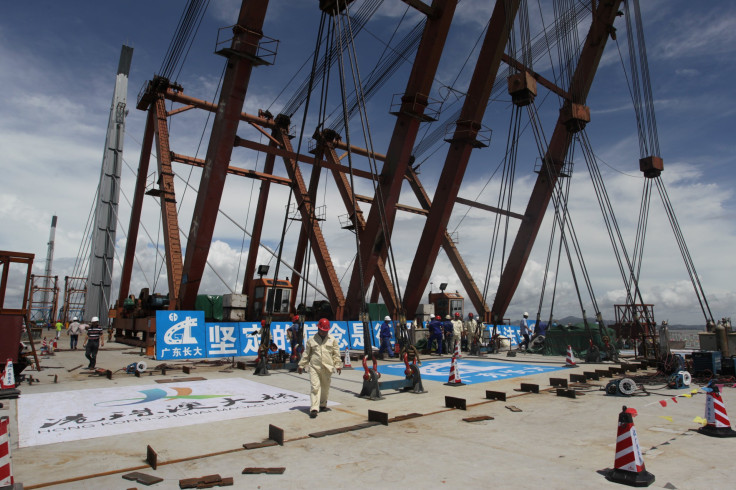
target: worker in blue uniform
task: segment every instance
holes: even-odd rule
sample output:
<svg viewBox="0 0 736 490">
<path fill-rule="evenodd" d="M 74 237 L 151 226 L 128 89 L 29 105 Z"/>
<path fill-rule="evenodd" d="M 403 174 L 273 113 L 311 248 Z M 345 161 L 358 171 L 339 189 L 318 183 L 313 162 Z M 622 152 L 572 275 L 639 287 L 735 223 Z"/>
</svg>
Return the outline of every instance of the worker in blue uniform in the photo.
<svg viewBox="0 0 736 490">
<path fill-rule="evenodd" d="M 452 354 L 454 349 L 453 340 L 453 335 L 454 329 L 450 315 L 449 314 L 445 316 L 445 320 L 443 323 L 444 345 L 445 353 Z"/>
<path fill-rule="evenodd" d="M 442 355 L 443 348 L 442 350 L 443 323 L 439 315 L 438 315 L 428 324 L 429 334 L 428 346 L 428 350 L 431 352 L 432 345 L 433 341 L 437 341 L 437 354 Z"/>
<path fill-rule="evenodd" d="M 383 322 L 380 327 L 380 331 L 379 335 L 380 341 L 379 355 L 383 358 L 383 353 L 387 352 L 390 358 L 394 358 L 391 346 L 391 340 L 392 336 L 391 327 L 391 316 L 386 316 Z"/>
</svg>

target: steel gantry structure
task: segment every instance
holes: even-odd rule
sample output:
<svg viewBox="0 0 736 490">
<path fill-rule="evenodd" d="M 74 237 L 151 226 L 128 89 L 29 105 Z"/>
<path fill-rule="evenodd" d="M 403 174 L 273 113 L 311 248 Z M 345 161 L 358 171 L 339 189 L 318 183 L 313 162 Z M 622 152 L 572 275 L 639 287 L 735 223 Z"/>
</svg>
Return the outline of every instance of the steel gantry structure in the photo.
<svg viewBox="0 0 736 490">
<path fill-rule="evenodd" d="M 150 157 L 155 144 L 158 166 L 158 188 L 148 192 L 160 198 L 169 288 L 169 309 L 193 309 L 210 247 L 226 177 L 232 175 L 261 180 L 242 290 L 247 291 L 256 271 L 256 260 L 272 184 L 291 187 L 302 221 L 293 263 L 291 309 L 295 306 L 297 288 L 306 286 L 300 274 L 309 246 L 336 319 L 357 318 L 365 298 L 360 293 L 374 280 L 373 300 L 380 295 L 391 312 L 403 311 L 412 319 L 432 273 L 440 248 L 445 251 L 474 307 L 488 321 L 503 317 L 516 289 L 544 215 L 559 171 L 540 172 L 524 214 L 516 213 L 457 197 L 472 150 L 485 146 L 479 137 L 490 93 L 502 62 L 528 75 L 566 101 L 547 149 L 547 165 L 563 165 L 573 128 L 568 119 L 585 110 L 584 103 L 608 37 L 614 33 L 613 23 L 621 0 L 591 2 L 592 22 L 568 92 L 503 53 L 521 1 L 497 0 L 461 111 L 449 143 L 440 181 L 432 198 L 412 167 L 412 152 L 421 124 L 435 120 L 427 109 L 434 79 L 456 9 L 458 0 L 433 0 L 430 5 L 417 0 L 403 0 L 427 18 L 401 101 L 386 154 L 344 143 L 340 135 L 329 129 L 316 132 L 312 156 L 293 149 L 290 117 L 262 111 L 255 115 L 242 112 L 252 68 L 269 63 L 261 57 L 260 45 L 268 1 L 243 1 L 230 47 L 217 52 L 228 60 L 217 105 L 185 94 L 183 88 L 160 76 L 150 80 L 136 107 L 148 112 L 138 171 L 120 287 L 119 306 L 129 293 L 135 248 Z M 446 228 L 455 203 L 506 215 L 522 222 L 503 274 L 492 308 L 488 306 Z M 331 173 L 351 221 L 350 228 L 362 238 L 346 295 L 342 289 L 316 214 L 316 195 L 322 168 Z M 427 216 L 402 298 L 387 271 L 388 252 L 397 211 Z M 173 152 L 169 146 L 168 117 L 194 108 L 216 114 L 205 160 Z M 172 166 L 173 161 L 203 168 L 197 199 L 187 238 L 186 257 L 182 257 Z M 235 147 L 265 153 L 265 163 L 261 172 L 229 165 Z M 353 169 L 341 163 L 338 150 L 369 157 L 383 164 L 380 172 Z M 350 175 L 376 181 L 374 196 L 356 195 L 346 176 Z M 258 130 L 269 141 L 265 144 L 237 136 L 241 121 Z M 398 203 L 404 180 L 409 184 L 421 207 L 413 207 Z M 277 158 L 283 161 L 287 177 L 274 174 Z M 347 2 L 320 0 L 322 10 Z M 354 202 L 371 203 L 367 218 Z M 307 179 L 299 164 L 313 165 Z M 166 111 L 166 100 L 182 106 Z M 361 283 L 359 263 L 365 270 Z"/>
</svg>

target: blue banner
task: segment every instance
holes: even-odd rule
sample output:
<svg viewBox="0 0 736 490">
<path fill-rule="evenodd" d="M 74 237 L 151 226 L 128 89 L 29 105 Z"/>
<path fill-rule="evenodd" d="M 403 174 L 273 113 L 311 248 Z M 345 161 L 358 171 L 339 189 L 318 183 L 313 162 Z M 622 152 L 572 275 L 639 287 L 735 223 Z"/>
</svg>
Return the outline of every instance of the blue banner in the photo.
<svg viewBox="0 0 736 490">
<path fill-rule="evenodd" d="M 203 311 L 157 311 L 156 320 L 156 359 L 161 360 L 255 356 L 261 341 L 260 322 L 227 322 L 205 323 Z M 359 321 L 331 321 L 330 334 L 337 339 L 341 350 L 348 348 L 355 351 L 363 351 L 364 345 L 363 324 Z M 292 322 L 271 322 L 271 342 L 291 355 L 291 347 L 288 341 L 287 330 Z M 510 339 L 511 345 L 518 345 L 520 338 L 518 326 L 498 325 L 498 334 Z M 317 333 L 317 321 L 307 321 L 304 325 L 304 336 L 305 340 Z M 371 322 L 374 347 L 380 346 L 380 326 L 382 322 Z M 395 329 L 390 344 L 395 345 Z M 491 326 L 486 324 L 486 329 L 491 330 Z"/>
<path fill-rule="evenodd" d="M 156 359 L 188 359 L 205 358 L 206 344 L 204 311 L 178 311 L 158 310 L 156 314 Z"/>
</svg>

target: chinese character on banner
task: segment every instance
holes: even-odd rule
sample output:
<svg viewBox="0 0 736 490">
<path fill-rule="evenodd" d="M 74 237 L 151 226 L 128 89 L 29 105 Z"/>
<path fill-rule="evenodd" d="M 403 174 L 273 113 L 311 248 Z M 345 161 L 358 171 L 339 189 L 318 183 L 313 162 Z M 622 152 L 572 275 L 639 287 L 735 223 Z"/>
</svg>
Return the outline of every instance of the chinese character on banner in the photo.
<svg viewBox="0 0 736 490">
<path fill-rule="evenodd" d="M 261 328 L 259 323 L 246 322 L 242 322 L 239 324 L 240 328 L 240 355 L 257 355 L 260 342 L 260 335 L 258 334 L 252 335 L 252 332 L 259 330 Z"/>
<path fill-rule="evenodd" d="M 354 322 L 349 322 L 349 326 L 352 332 L 351 337 L 351 348 L 360 350 L 364 348 L 364 330 L 363 323 L 359 321 L 352 321 Z"/>
<path fill-rule="evenodd" d="M 348 346 L 349 342 L 349 334 L 348 334 L 345 322 L 332 322 L 330 333 L 338 342 L 338 345 L 341 350 Z"/>
<path fill-rule="evenodd" d="M 156 359 L 184 359 L 203 358 L 206 344 L 205 332 L 204 311 L 184 311 L 160 310 L 156 313 Z"/>
<path fill-rule="evenodd" d="M 304 325 L 304 336 L 305 342 L 310 338 L 317 333 L 318 329 L 317 328 L 317 322 L 305 322 Z"/>
<path fill-rule="evenodd" d="M 286 350 L 287 346 L 286 335 L 286 331 L 287 325 L 291 325 L 291 323 L 286 324 L 282 322 L 272 322 L 271 325 L 271 342 L 275 344 L 279 350 L 280 349 Z"/>
<path fill-rule="evenodd" d="M 236 356 L 238 353 L 238 337 L 237 332 L 239 323 L 206 323 L 207 337 L 207 357 L 225 357 Z"/>
</svg>

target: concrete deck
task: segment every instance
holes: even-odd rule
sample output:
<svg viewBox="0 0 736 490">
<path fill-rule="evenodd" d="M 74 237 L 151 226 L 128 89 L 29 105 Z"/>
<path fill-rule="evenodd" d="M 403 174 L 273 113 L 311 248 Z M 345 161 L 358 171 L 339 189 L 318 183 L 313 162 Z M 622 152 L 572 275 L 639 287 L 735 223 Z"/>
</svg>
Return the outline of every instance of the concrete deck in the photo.
<svg viewBox="0 0 736 490">
<path fill-rule="evenodd" d="M 652 488 L 734 488 L 731 463 L 736 450 L 736 439 L 710 438 L 693 431 L 699 426 L 693 419 L 704 415 L 705 396 L 700 394 L 663 407 L 657 402 L 687 391 L 662 389 L 652 396 L 623 397 L 605 396 L 606 378 L 579 387 L 577 399 L 558 397 L 549 387 L 549 377 L 568 378 L 569 374 L 611 367 L 605 364 L 583 365 L 563 371 L 457 387 L 424 379 L 425 395 L 384 391 L 384 400 L 372 401 L 356 397 L 362 382 L 362 370 L 357 369 L 334 376 L 330 399 L 341 404 L 313 419 L 299 411 L 39 446 L 18 448 L 16 400 L 4 400 L 0 414 L 11 417 L 11 442 L 15 480 L 27 488 L 82 489 L 148 488 L 120 476 L 135 470 L 165 479 L 150 488 L 177 489 L 179 480 L 218 473 L 224 477 L 234 477 L 234 488 L 344 488 L 349 487 L 414 488 L 461 487 L 555 489 L 617 487 L 600 473 L 613 465 L 618 415 L 623 404 L 637 409 L 639 414 L 634 420 L 647 470 L 657 476 Z M 81 351 L 62 351 L 42 360 L 43 371 L 30 373 L 41 382 L 19 387 L 24 394 L 152 383 L 155 379 L 200 376 L 209 379 L 238 377 L 307 394 L 309 389 L 308 376 L 274 370 L 269 377 L 256 377 L 252 372 L 198 364 L 190 375 L 171 370 L 164 376 L 146 373 L 140 378 L 119 372 L 111 379 L 67 370 L 86 362 Z M 139 350 L 108 342 L 100 353 L 98 366 L 115 370 L 144 359 L 150 367 L 159 363 L 144 357 Z M 367 422 L 368 409 L 386 412 L 391 417 L 420 412 L 421 417 L 321 438 L 308 437 L 310 433 Z M 285 429 L 285 445 L 244 451 L 242 444 L 267 440 L 269 423 Z M 564 359 L 521 354 L 516 357 L 485 356 L 495 361 L 564 365 Z M 242 475 L 243 468 L 248 467 L 286 467 L 283 475 Z M 468 411 L 445 408 L 445 395 L 466 399 Z M 158 452 L 158 470 L 154 470 L 145 463 L 147 444 Z M 725 388 L 723 396 L 726 406 L 736 411 L 736 389 Z M 485 390 L 506 392 L 507 402 L 485 400 Z M 538 394 L 518 392 L 521 383 L 537 383 L 543 391 Z M 462 418 L 489 415 L 493 420 L 469 423 Z M 513 413 L 507 406 L 516 406 L 522 411 Z"/>
</svg>

